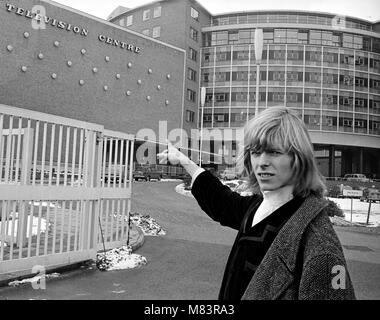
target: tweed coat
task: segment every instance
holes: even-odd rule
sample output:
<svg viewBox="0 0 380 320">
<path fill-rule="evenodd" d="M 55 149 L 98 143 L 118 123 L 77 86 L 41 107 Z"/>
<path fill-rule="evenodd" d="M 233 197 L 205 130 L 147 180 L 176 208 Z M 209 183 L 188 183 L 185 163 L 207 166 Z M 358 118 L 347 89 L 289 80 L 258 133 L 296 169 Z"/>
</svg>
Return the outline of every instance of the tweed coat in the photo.
<svg viewBox="0 0 380 320">
<path fill-rule="evenodd" d="M 344 256 L 342 247 L 326 212 L 328 204 L 326 200 L 310 195 L 289 219 L 281 229 L 269 248 L 251 280 L 242 298 L 244 300 L 274 300 L 278 299 L 293 300 L 330 300 L 355 299 L 355 294 Z M 242 229 L 243 221 L 253 203 L 259 201 L 258 195 L 243 197 L 224 185 L 210 173 L 206 171 L 198 176 L 194 182 L 192 192 L 202 209 L 214 220 L 239 231 L 231 251 L 227 266 L 232 263 L 231 258 L 234 254 L 234 249 Z M 222 284 L 226 281 L 226 269 Z"/>
</svg>

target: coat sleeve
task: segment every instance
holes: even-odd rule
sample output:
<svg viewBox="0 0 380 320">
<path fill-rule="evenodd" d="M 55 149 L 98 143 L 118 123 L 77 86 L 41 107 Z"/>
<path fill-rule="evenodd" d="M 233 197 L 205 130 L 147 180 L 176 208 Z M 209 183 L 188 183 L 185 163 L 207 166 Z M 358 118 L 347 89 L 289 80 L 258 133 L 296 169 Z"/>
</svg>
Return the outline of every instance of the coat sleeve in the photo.
<svg viewBox="0 0 380 320">
<path fill-rule="evenodd" d="M 241 224 L 243 217 L 250 206 L 254 201 L 258 201 L 259 196 L 257 195 L 246 197 L 242 196 L 238 193 L 232 191 L 229 187 L 222 184 L 219 180 L 208 171 L 204 171 L 196 179 L 192 187 L 192 193 L 203 211 L 214 220 L 224 226 L 228 226 L 234 229 L 238 230 Z"/>
<path fill-rule="evenodd" d="M 340 257 L 333 254 L 326 253 L 315 256 L 308 261 L 303 267 L 299 290 L 299 300 L 356 300 L 354 291 L 348 271 L 345 263 Z"/>
</svg>

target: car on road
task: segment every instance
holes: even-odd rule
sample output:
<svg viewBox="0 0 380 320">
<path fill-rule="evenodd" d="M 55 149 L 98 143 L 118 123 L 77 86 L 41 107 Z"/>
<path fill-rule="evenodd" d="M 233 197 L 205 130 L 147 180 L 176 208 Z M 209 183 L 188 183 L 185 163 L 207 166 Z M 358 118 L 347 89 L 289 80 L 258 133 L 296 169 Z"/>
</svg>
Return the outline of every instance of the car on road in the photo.
<svg viewBox="0 0 380 320">
<path fill-rule="evenodd" d="M 156 180 L 160 181 L 162 178 L 162 174 L 161 172 L 153 171 L 144 171 L 138 170 L 133 172 L 133 180 L 138 181 L 142 180 L 145 181 Z"/>
<path fill-rule="evenodd" d="M 143 171 L 134 171 L 133 174 L 133 180 L 138 181 L 142 180 L 147 181 L 148 181 L 148 177 L 145 175 Z"/>
<path fill-rule="evenodd" d="M 238 175 L 236 174 L 235 170 L 231 169 L 227 169 L 223 170 L 220 174 L 220 178 L 224 180 L 229 180 L 238 179 Z"/>
<path fill-rule="evenodd" d="M 345 174 L 343 180 L 350 181 L 367 182 L 368 182 L 371 180 L 368 178 L 363 174 Z"/>
</svg>

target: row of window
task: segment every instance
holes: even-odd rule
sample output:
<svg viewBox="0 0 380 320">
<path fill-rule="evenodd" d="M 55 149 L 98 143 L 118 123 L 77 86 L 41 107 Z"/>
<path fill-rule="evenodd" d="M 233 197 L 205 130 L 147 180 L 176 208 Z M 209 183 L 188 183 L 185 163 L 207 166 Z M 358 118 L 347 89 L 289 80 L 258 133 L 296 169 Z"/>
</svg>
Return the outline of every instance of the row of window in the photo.
<svg viewBox="0 0 380 320">
<path fill-rule="evenodd" d="M 285 82 L 285 80 L 290 83 L 298 82 L 303 83 L 310 83 L 330 85 L 339 86 L 346 89 L 346 87 L 360 89 L 364 90 L 369 88 L 376 91 L 380 90 L 380 76 L 372 75 L 368 78 L 364 76 L 355 76 L 349 73 L 343 72 L 339 75 L 331 72 L 333 70 L 326 70 L 322 75 L 320 72 L 300 71 L 289 71 L 285 73 L 285 71 L 260 71 L 260 81 L 267 81 L 270 85 L 270 81 Z M 202 80 L 205 85 L 215 82 L 216 83 L 234 82 L 252 82 L 256 80 L 256 71 L 247 72 L 249 71 L 217 71 L 214 72 L 202 71 Z"/>
<path fill-rule="evenodd" d="M 286 92 L 286 98 L 287 102 L 291 102 L 302 103 L 302 102 L 319 105 L 322 103 L 325 107 L 339 104 L 342 106 L 354 106 L 358 108 L 364 108 L 365 110 L 369 107 L 372 113 L 380 113 L 380 97 L 376 98 L 355 97 L 348 95 L 338 95 L 331 93 L 321 95 L 320 93 L 316 93 L 311 90 L 304 93 L 300 92 Z M 231 98 L 231 102 L 239 102 L 246 103 L 248 99 L 248 91 L 240 92 L 224 92 L 206 93 L 206 104 L 210 105 L 214 99 L 217 102 L 224 102 L 229 103 Z M 277 102 L 284 102 L 285 98 L 285 93 L 281 91 L 268 91 L 268 93 L 260 91 L 259 94 L 259 101 L 264 102 L 267 100 Z M 251 92 L 249 95 L 250 102 L 255 102 L 256 98 L 256 92 Z"/>
<path fill-rule="evenodd" d="M 344 17 L 340 16 L 331 17 L 300 13 L 278 14 L 271 13 L 267 14 L 263 13 L 248 13 L 246 14 L 240 14 L 213 18 L 212 22 L 212 26 L 242 24 L 274 23 L 282 23 L 305 24 L 313 24 L 330 26 L 334 26 L 338 28 L 350 28 L 364 30 L 372 30 L 372 27 L 370 23 L 360 23 Z"/>
<path fill-rule="evenodd" d="M 341 115 L 339 118 L 335 116 L 329 115 L 320 116 L 320 114 L 304 114 L 303 120 L 308 128 L 314 130 L 321 130 L 330 131 L 353 132 L 358 133 L 380 135 L 380 118 L 374 119 L 354 119 L 347 115 Z M 248 118 L 247 112 L 245 111 L 238 112 L 224 113 L 217 112 L 213 114 L 204 114 L 203 119 L 203 123 L 204 127 L 235 127 L 244 125 Z M 253 113 L 249 113 L 249 117 L 253 116 Z M 298 113 L 300 113 L 298 109 Z M 301 113 L 300 116 L 302 118 Z"/>
<path fill-rule="evenodd" d="M 275 46 L 268 48 L 270 49 L 264 48 L 262 56 L 262 63 L 266 64 L 268 60 L 273 63 L 279 64 L 287 62 L 293 65 L 298 64 L 302 65 L 309 62 L 316 65 L 334 66 L 349 69 L 354 69 L 366 71 L 370 68 L 380 72 L 380 57 L 369 57 L 362 52 L 352 53 L 338 53 L 326 51 L 322 53 L 320 49 L 307 47 L 305 51 L 301 50 L 297 50 L 292 48 L 286 49 L 280 49 Z M 217 50 L 211 49 L 204 49 L 202 54 L 203 60 L 203 66 L 214 62 L 224 62 L 237 61 L 240 63 L 248 62 L 251 60 L 252 65 L 256 63 L 255 53 L 254 48 L 249 49 L 247 46 L 234 46 L 231 52 L 230 47 L 225 47 L 217 48 Z"/>
<path fill-rule="evenodd" d="M 142 20 L 145 21 L 149 20 L 153 17 L 154 18 L 158 18 L 161 17 L 162 13 L 162 6 L 158 6 L 152 9 L 147 9 L 143 11 Z M 126 27 L 133 25 L 133 15 L 130 15 L 120 20 L 119 23 L 122 26 L 128 26 Z M 191 17 L 196 20 L 198 21 L 199 19 L 199 12 L 195 9 L 191 7 Z M 153 12 L 153 16 L 152 15 L 152 10 Z"/>
<path fill-rule="evenodd" d="M 155 26 L 157 27 L 153 27 L 152 32 L 153 33 L 151 33 L 150 29 L 145 29 L 142 31 L 142 35 L 143 34 L 147 36 L 152 36 L 152 38 L 159 38 L 161 35 L 161 27 L 159 26 Z"/>
<path fill-rule="evenodd" d="M 376 52 L 380 52 L 380 39 L 377 38 L 336 31 L 312 30 L 300 29 L 264 29 L 263 36 L 263 40 L 265 44 L 303 44 L 349 48 Z M 234 30 L 216 31 L 205 33 L 203 37 L 203 46 L 207 47 L 214 46 L 232 44 L 254 44 L 255 40 L 255 29 L 242 29 L 238 30 Z"/>
</svg>

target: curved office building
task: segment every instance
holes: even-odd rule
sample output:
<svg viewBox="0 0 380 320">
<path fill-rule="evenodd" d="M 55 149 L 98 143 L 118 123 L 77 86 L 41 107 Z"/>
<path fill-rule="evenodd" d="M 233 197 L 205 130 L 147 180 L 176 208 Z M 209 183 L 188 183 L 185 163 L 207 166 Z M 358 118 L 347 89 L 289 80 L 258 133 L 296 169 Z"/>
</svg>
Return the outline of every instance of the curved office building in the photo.
<svg viewBox="0 0 380 320">
<path fill-rule="evenodd" d="M 323 13 L 286 11 L 279 12 L 256 12 L 224 14 L 212 17 L 210 26 L 203 27 L 203 46 L 201 56 L 201 85 L 207 88 L 203 126 L 209 128 L 232 128 L 242 126 L 255 112 L 257 92 L 259 110 L 277 105 L 285 105 L 293 109 L 302 117 L 310 132 L 314 145 L 320 169 L 325 176 L 340 176 L 346 173 L 364 173 L 369 176 L 380 178 L 380 25 L 362 20 Z M 264 41 L 262 60 L 258 67 L 255 55 L 255 28 L 262 28 Z M 259 74 L 259 90 L 255 83 Z"/>
<path fill-rule="evenodd" d="M 163 0 L 149 3 L 136 8 L 119 8 L 108 18 L 111 22 L 175 45 L 187 51 L 185 94 L 185 128 L 203 128 L 211 133 L 216 128 L 225 131 L 241 127 L 256 111 L 256 91 L 258 91 L 258 110 L 277 105 L 285 105 L 297 111 L 309 128 L 315 148 L 319 166 L 325 176 L 339 176 L 349 173 L 362 173 L 380 179 L 380 23 L 326 13 L 299 11 L 262 11 L 242 12 L 213 15 L 195 0 Z M 264 41 L 262 60 L 258 68 L 255 53 L 255 29 L 262 29 Z M 236 143 L 230 141 L 220 149 L 211 143 L 211 152 L 227 155 L 225 150 L 232 147 L 232 152 L 226 152 L 232 157 L 236 155 Z M 207 87 L 205 109 L 200 106 L 200 87 Z M 255 86 L 258 73 L 259 87 Z"/>
</svg>

